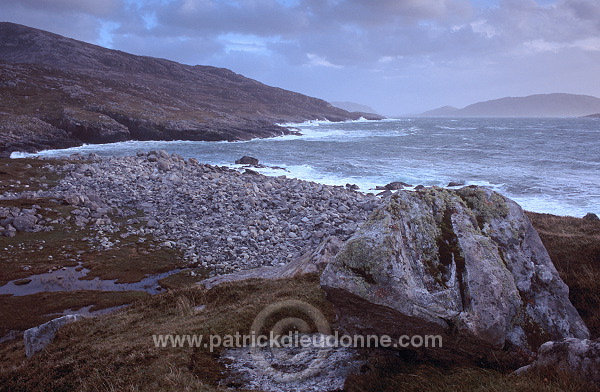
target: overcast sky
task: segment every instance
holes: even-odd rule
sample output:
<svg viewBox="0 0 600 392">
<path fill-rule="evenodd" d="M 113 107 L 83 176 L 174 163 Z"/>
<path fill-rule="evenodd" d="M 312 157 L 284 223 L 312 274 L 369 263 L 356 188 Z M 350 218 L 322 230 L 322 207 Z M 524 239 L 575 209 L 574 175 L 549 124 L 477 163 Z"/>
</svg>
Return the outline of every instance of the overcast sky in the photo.
<svg viewBox="0 0 600 392">
<path fill-rule="evenodd" d="M 368 105 L 387 115 L 413 113 L 445 105 L 461 107 L 482 100 L 539 93 L 562 92 L 600 96 L 600 0 L 17 0 L 0 0 L 0 19 L 47 30 L 69 37 L 136 54 L 161 57 L 185 63 L 225 67 L 264 83 L 332 101 L 350 101 Z"/>
</svg>

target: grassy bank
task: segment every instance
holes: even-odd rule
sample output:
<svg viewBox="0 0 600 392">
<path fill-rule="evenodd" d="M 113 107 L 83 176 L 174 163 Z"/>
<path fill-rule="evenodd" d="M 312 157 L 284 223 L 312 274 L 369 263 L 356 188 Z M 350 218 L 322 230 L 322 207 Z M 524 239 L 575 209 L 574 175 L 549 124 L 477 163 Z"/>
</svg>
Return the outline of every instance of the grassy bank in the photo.
<svg viewBox="0 0 600 392">
<path fill-rule="evenodd" d="M 286 299 L 299 299 L 320 308 L 330 322 L 334 321 L 334 311 L 324 297 L 317 276 L 309 275 L 301 278 L 272 281 L 255 280 L 221 285 L 207 291 L 197 287 L 175 290 L 159 295 L 138 300 L 130 307 L 112 314 L 68 325 L 60 330 L 54 343 L 41 353 L 29 360 L 25 360 L 22 341 L 13 341 L 0 345 L 0 355 L 5 358 L 0 375 L 0 391 L 98 391 L 115 390 L 142 391 L 165 390 L 192 391 L 217 391 L 238 386 L 234 384 L 222 384 L 224 367 L 218 360 L 219 351 L 212 353 L 206 348 L 155 348 L 152 338 L 152 334 L 220 334 L 247 333 L 255 316 L 267 305 Z M 349 391 L 577 391 L 583 387 L 555 375 L 516 377 L 498 370 L 469 367 L 446 367 L 423 363 L 408 359 L 381 354 L 369 356 L 369 361 L 363 368 L 364 374 L 350 377 L 344 388 Z M 200 312 L 193 308 L 199 305 L 206 305 Z"/>
</svg>

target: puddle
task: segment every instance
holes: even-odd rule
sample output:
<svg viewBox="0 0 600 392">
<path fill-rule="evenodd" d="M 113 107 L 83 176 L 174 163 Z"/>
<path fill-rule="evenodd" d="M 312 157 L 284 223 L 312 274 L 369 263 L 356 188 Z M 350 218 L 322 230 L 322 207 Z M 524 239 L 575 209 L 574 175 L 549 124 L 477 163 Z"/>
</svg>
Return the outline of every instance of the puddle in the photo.
<svg viewBox="0 0 600 392">
<path fill-rule="evenodd" d="M 117 279 L 111 280 L 104 280 L 97 277 L 91 280 L 82 280 L 90 270 L 79 266 L 65 267 L 61 269 L 46 273 L 29 276 L 30 282 L 26 284 L 15 284 L 23 279 L 18 279 L 11 281 L 0 287 L 0 295 L 9 295 L 22 296 L 34 294 L 40 292 L 70 291 L 83 290 L 116 291 L 144 291 L 152 294 L 156 294 L 166 290 L 159 286 L 158 281 L 159 280 L 181 271 L 183 269 L 176 269 L 160 274 L 150 275 L 138 282 L 134 283 L 116 283 Z"/>
</svg>

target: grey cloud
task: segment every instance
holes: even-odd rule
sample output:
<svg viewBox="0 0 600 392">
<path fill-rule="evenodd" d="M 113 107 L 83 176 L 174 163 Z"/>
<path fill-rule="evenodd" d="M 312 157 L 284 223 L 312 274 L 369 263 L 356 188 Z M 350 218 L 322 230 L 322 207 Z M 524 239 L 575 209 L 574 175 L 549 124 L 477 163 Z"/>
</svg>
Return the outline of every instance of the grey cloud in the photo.
<svg viewBox="0 0 600 392">
<path fill-rule="evenodd" d="M 99 16 L 107 16 L 117 11 L 123 5 L 120 0 L 19 0 L 18 3 L 23 7 L 39 10 L 44 10 L 52 12 L 79 12 Z"/>
</svg>

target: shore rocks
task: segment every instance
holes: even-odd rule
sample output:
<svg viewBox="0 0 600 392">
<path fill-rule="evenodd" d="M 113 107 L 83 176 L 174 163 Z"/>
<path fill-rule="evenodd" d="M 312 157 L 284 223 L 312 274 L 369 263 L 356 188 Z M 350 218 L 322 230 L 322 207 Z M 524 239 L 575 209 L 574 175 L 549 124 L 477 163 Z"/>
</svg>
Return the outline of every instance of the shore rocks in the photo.
<svg viewBox="0 0 600 392">
<path fill-rule="evenodd" d="M 396 181 L 394 181 L 384 186 L 385 189 L 390 190 L 397 190 L 402 189 L 405 187 L 411 187 L 411 185 L 404 182 Z"/>
<path fill-rule="evenodd" d="M 568 337 L 588 338 L 589 332 L 568 298 L 568 289 L 559 276 L 530 221 L 516 203 L 486 188 L 467 187 L 454 191 L 433 187 L 414 192 L 398 192 L 387 199 L 387 205 L 378 209 L 346 243 L 321 276 L 321 283 L 336 308 L 341 326 L 349 333 L 371 333 L 396 337 L 403 335 L 441 335 L 444 348 L 429 350 L 425 354 L 447 361 L 462 359 L 485 362 L 499 362 L 511 366 L 518 366 L 528 362 L 542 342 Z"/>
<path fill-rule="evenodd" d="M 238 281 L 256 278 L 265 279 L 275 279 L 288 278 L 310 273 L 321 273 L 328 263 L 330 263 L 341 248 L 343 244 L 338 238 L 333 236 L 327 238 L 314 250 L 287 264 L 279 266 L 268 266 L 235 272 L 230 274 L 220 275 L 204 280 L 198 283 L 209 289 L 220 284 L 227 282 Z"/>
<path fill-rule="evenodd" d="M 256 166 L 259 165 L 259 160 L 256 158 L 247 156 L 243 156 L 243 157 L 235 161 L 235 164 L 250 165 Z"/>
<path fill-rule="evenodd" d="M 345 241 L 380 203 L 378 198 L 347 189 L 283 177 L 269 177 L 255 173 L 245 174 L 233 169 L 204 164 L 159 150 L 128 157 L 73 156 L 70 162 L 52 169 L 64 176 L 54 188 L 34 192 L 30 197 L 56 199 L 74 208 L 67 218 L 77 226 L 127 236 L 139 236 L 181 250 L 184 258 L 190 266 L 205 267 L 216 275 L 263 266 L 277 266 L 286 264 L 311 251 L 326 237 L 336 236 Z M 107 249 L 100 241 L 102 236 L 89 236 L 91 242 L 100 249 Z M 7 222 L 2 234 L 14 236 L 16 229 Z M 22 193 L 5 193 L 1 198 L 20 198 Z"/>
<path fill-rule="evenodd" d="M 558 341 L 552 341 L 544 343 L 539 349 L 536 360 L 531 364 L 518 369 L 514 374 L 523 374 L 533 372 L 538 372 L 554 374 L 561 373 L 575 379 L 590 383 L 597 386 L 600 385 L 600 339 L 591 340 L 585 339 L 568 338 Z"/>
<path fill-rule="evenodd" d="M 79 320 L 84 316 L 77 314 L 75 315 L 67 315 L 52 320 L 33 328 L 28 329 L 24 333 L 24 340 L 26 355 L 29 358 L 46 347 L 54 338 L 57 331 L 63 326 L 68 323 Z"/>
</svg>

